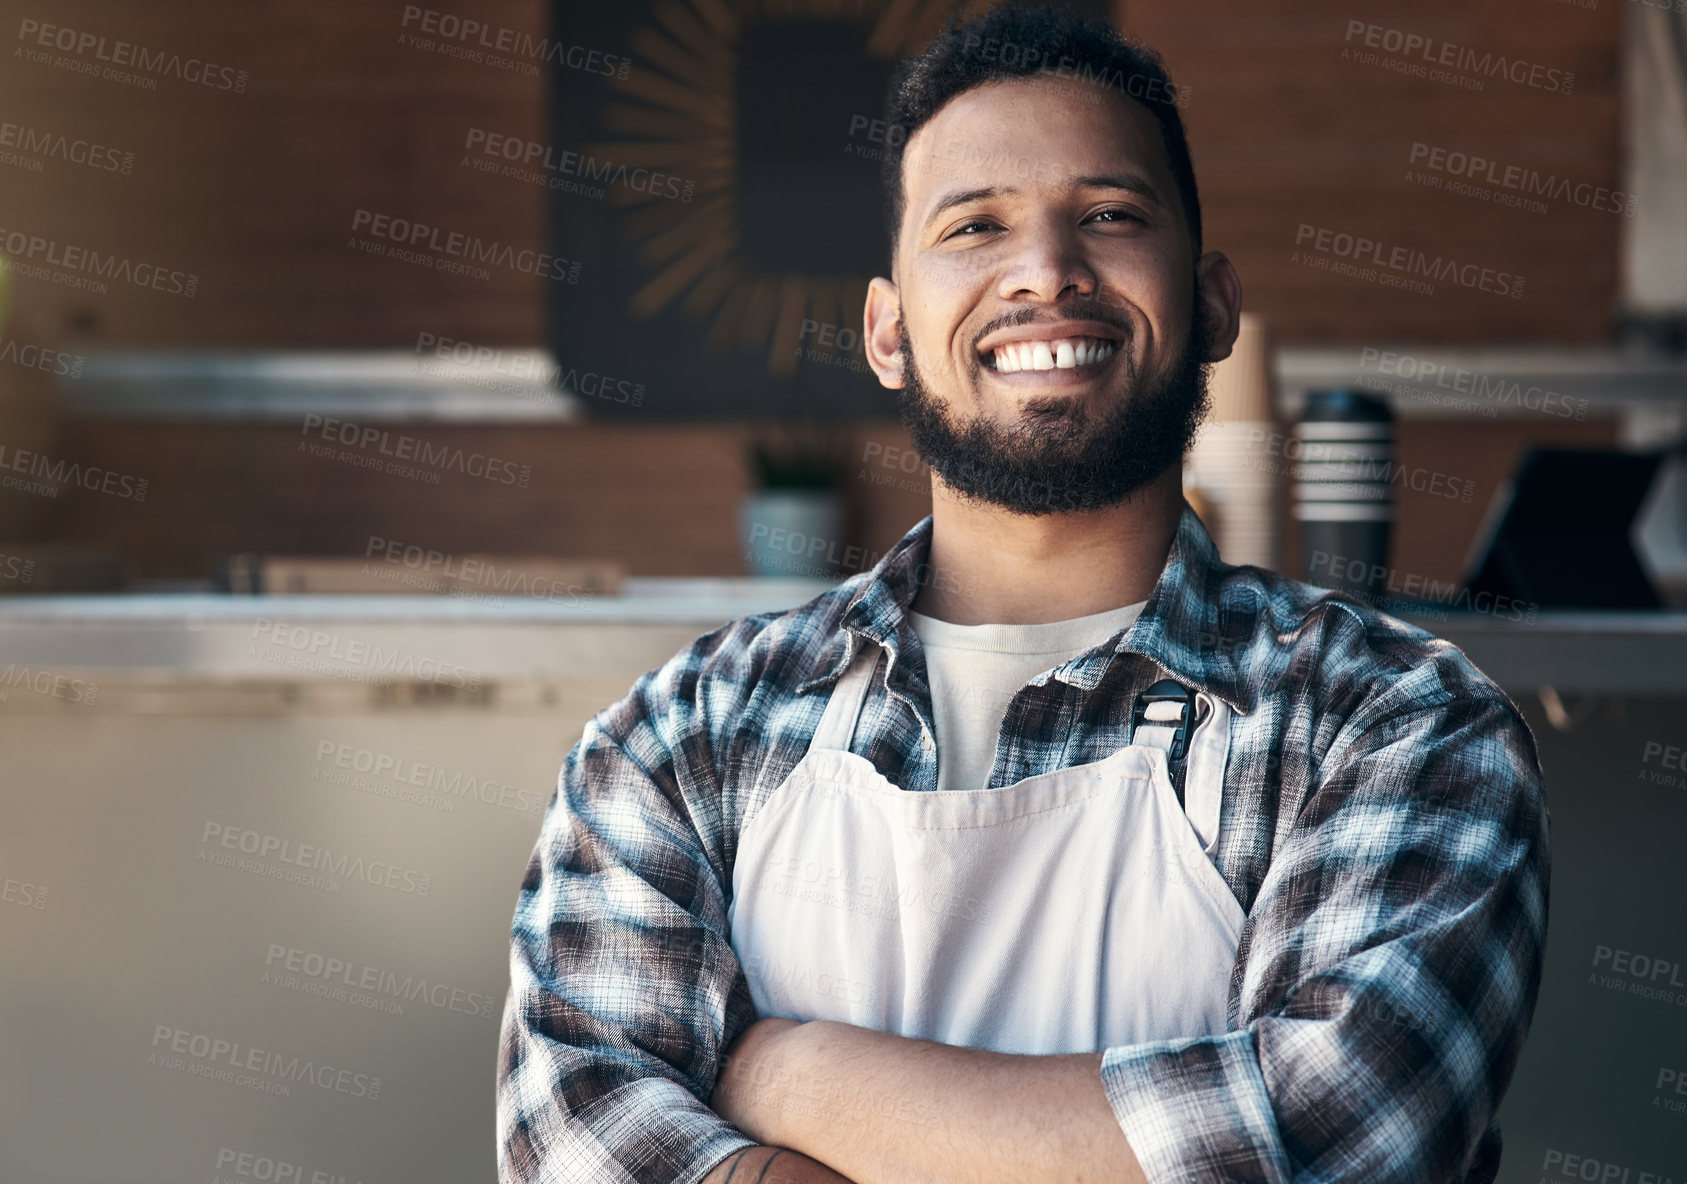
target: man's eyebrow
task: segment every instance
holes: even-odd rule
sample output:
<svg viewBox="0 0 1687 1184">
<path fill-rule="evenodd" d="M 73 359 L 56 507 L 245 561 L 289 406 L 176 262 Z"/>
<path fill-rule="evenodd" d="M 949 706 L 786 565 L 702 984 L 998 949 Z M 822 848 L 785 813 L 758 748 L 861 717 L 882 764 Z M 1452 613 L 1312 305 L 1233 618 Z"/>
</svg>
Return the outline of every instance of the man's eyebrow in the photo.
<svg viewBox="0 0 1687 1184">
<path fill-rule="evenodd" d="M 1019 190 L 1011 187 L 982 187 L 949 194 L 936 204 L 929 214 L 922 229 L 929 227 L 932 221 L 945 212 L 955 207 L 977 201 L 1004 195 L 1018 194 Z"/>
<path fill-rule="evenodd" d="M 1136 194 L 1156 204 L 1163 204 L 1157 191 L 1149 181 L 1138 173 L 1127 173 L 1095 175 L 1076 178 L 1076 184 L 1081 187 L 1092 188 L 1111 188 L 1122 189 Z"/>
<path fill-rule="evenodd" d="M 1085 175 L 1074 179 L 1074 185 L 1083 188 L 1104 188 L 1121 189 L 1135 194 L 1157 205 L 1163 205 L 1158 192 L 1148 180 L 1139 174 L 1127 172 L 1114 174 Z M 997 197 L 1017 195 L 1020 191 L 1013 187 L 996 187 L 992 186 L 959 191 L 946 196 L 935 205 L 925 220 L 925 228 L 948 210 L 973 202 Z"/>
</svg>

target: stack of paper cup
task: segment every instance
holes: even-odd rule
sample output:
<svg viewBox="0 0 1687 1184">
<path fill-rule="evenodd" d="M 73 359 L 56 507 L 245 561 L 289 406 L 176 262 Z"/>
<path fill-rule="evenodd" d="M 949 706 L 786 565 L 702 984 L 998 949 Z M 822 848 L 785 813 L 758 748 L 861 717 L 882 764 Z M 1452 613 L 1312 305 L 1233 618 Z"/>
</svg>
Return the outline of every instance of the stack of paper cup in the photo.
<svg viewBox="0 0 1687 1184">
<path fill-rule="evenodd" d="M 1387 585 L 1386 568 L 1393 515 L 1394 415 L 1385 395 L 1345 388 L 1309 391 L 1293 450 L 1294 513 L 1300 524 L 1307 580 L 1374 603 Z"/>
<path fill-rule="evenodd" d="M 1284 434 L 1276 416 L 1270 340 L 1264 323 L 1256 314 L 1242 313 L 1239 335 L 1229 358 L 1214 365 L 1211 374 L 1212 410 L 1193 447 L 1185 469 L 1186 483 L 1196 488 L 1207 511 L 1204 518 L 1225 562 L 1275 569 L 1280 563 L 1282 530 L 1280 490 L 1285 473 Z"/>
</svg>

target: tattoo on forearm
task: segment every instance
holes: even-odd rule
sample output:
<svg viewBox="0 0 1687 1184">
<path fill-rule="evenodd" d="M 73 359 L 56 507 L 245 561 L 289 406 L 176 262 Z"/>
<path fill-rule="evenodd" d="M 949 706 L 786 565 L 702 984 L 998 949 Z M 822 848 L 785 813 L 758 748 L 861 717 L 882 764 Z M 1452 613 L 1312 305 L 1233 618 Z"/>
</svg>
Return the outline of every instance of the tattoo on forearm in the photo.
<svg viewBox="0 0 1687 1184">
<path fill-rule="evenodd" d="M 779 1149 L 765 1161 L 763 1167 L 754 1184 L 761 1184 L 773 1162 L 781 1155 L 785 1153 L 784 1149 Z"/>
<path fill-rule="evenodd" d="M 733 1156 L 730 1171 L 723 1184 L 731 1184 L 742 1161 L 749 1148 L 742 1149 Z"/>
</svg>

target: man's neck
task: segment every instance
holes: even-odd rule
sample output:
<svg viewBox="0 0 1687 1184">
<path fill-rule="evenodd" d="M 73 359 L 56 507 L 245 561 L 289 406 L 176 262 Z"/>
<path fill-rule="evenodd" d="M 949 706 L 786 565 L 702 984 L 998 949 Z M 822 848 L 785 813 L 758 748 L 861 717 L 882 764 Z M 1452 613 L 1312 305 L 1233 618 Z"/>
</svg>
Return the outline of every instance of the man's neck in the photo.
<svg viewBox="0 0 1687 1184">
<path fill-rule="evenodd" d="M 956 624 L 1038 624 L 1095 614 L 1146 600 L 1165 564 L 1182 510 L 1181 471 L 1174 466 L 1125 502 L 1101 510 L 1032 516 L 960 499 L 934 475 L 930 569 L 911 607 L 917 612 Z"/>
</svg>

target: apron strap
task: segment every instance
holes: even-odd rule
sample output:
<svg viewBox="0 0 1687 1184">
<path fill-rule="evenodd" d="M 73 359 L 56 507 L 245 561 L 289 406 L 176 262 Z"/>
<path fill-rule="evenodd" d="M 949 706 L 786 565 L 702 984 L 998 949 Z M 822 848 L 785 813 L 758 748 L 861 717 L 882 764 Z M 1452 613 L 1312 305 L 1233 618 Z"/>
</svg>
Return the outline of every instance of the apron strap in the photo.
<svg viewBox="0 0 1687 1184">
<path fill-rule="evenodd" d="M 1133 726 L 1130 742 L 1132 746 L 1150 746 L 1159 748 L 1166 753 L 1169 768 L 1185 758 L 1194 721 L 1195 693 L 1172 679 L 1162 679 L 1140 694 L 1133 709 Z"/>
<path fill-rule="evenodd" d="M 822 718 L 811 740 L 810 750 L 828 749 L 849 750 L 859 713 L 869 688 L 879 655 L 879 647 L 863 642 L 852 663 L 834 685 Z"/>
<path fill-rule="evenodd" d="M 1183 761 L 1184 781 L 1181 804 L 1204 848 L 1211 852 L 1218 831 L 1228 751 L 1231 713 L 1226 703 L 1204 692 L 1193 692 L 1172 680 L 1161 680 L 1141 695 L 1134 709 L 1130 745 L 1158 747 L 1167 754 L 1168 771 L 1176 788 L 1176 766 Z M 1202 722 L 1196 728 L 1197 700 L 1206 708 Z"/>
<path fill-rule="evenodd" d="M 1216 697 L 1199 691 L 1198 697 L 1206 702 L 1207 716 L 1191 739 L 1185 775 L 1185 810 L 1192 826 L 1208 853 L 1212 852 L 1218 833 L 1230 738 L 1232 714 L 1228 705 Z"/>
</svg>

